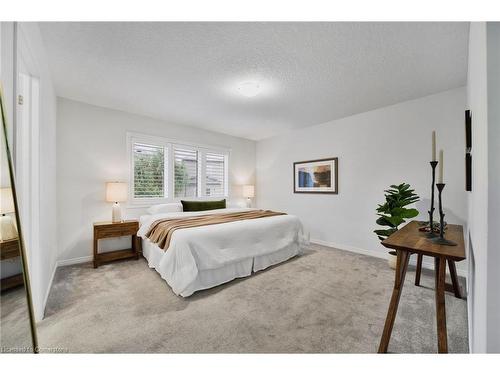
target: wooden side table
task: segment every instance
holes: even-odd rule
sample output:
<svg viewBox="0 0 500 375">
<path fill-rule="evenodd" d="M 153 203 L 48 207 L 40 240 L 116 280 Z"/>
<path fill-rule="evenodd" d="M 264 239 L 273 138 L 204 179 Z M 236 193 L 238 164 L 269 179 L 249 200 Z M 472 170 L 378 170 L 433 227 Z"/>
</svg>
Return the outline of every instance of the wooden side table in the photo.
<svg viewBox="0 0 500 375">
<path fill-rule="evenodd" d="M 20 244 L 18 238 L 7 240 L 0 240 L 0 260 L 12 259 L 20 256 Z M 1 291 L 3 291 L 17 286 L 24 285 L 24 280 L 23 275 L 24 274 L 20 273 L 15 275 L 1 279 Z"/>
<path fill-rule="evenodd" d="M 425 255 L 434 257 L 435 265 L 435 295 L 438 349 L 439 353 L 448 353 L 445 302 L 445 288 L 446 266 L 447 262 L 451 261 L 454 269 L 454 262 L 464 260 L 465 258 L 465 249 L 463 231 L 463 227 L 459 225 L 447 225 L 446 238 L 456 242 L 458 246 L 448 246 L 436 244 L 429 240 L 424 233 L 419 231 L 419 225 L 418 221 L 412 221 L 382 242 L 382 245 L 388 248 L 396 250 L 397 254 L 397 264 L 395 274 L 395 281 L 392 295 L 378 351 L 380 353 L 386 353 L 387 351 L 395 319 L 409 261 L 411 254 Z M 456 294 L 458 289 L 454 289 Z"/>
<path fill-rule="evenodd" d="M 97 268 L 99 265 L 117 260 L 135 258 L 133 259 L 138 259 L 142 250 L 140 238 L 137 237 L 137 232 L 139 228 L 139 222 L 136 220 L 127 220 L 120 222 L 98 222 L 94 223 L 93 260 L 94 268 Z M 98 248 L 98 240 L 106 238 L 121 237 L 124 236 L 132 236 L 131 245 L 130 249 L 117 250 L 103 253 L 99 253 Z"/>
</svg>

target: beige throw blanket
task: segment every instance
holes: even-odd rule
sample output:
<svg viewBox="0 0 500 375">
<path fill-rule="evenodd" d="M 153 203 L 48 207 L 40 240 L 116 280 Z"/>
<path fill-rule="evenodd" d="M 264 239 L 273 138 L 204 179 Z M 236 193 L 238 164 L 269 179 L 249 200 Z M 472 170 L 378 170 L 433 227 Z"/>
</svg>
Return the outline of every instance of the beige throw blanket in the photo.
<svg viewBox="0 0 500 375">
<path fill-rule="evenodd" d="M 165 219 L 161 219 L 154 222 L 146 234 L 146 236 L 151 242 L 155 243 L 162 249 L 167 250 L 170 244 L 171 238 L 175 230 L 202 226 L 219 224 L 237 221 L 261 218 L 282 215 L 286 215 L 286 213 L 276 212 L 268 210 L 252 210 L 254 211 L 249 211 L 233 213 L 210 214 L 185 218 Z"/>
</svg>

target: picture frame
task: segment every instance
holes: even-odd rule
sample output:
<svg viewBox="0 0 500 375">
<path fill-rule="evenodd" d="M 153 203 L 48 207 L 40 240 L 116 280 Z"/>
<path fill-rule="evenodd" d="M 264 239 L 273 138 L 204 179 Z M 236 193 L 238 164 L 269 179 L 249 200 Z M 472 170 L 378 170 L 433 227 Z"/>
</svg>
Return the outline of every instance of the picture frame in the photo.
<svg viewBox="0 0 500 375">
<path fill-rule="evenodd" d="M 465 157 L 465 190 L 471 193 L 472 189 L 472 114 L 470 110 L 466 110 L 465 113 Z"/>
<path fill-rule="evenodd" d="M 466 173 L 466 191 L 471 192 L 472 190 L 472 156 L 470 153 L 466 153 L 465 161 Z"/>
<path fill-rule="evenodd" d="M 472 115 L 470 110 L 466 110 L 465 113 L 465 127 L 466 147 L 466 153 L 470 153 L 472 150 Z"/>
<path fill-rule="evenodd" d="M 294 185 L 294 193 L 325 194 L 338 194 L 338 157 L 331 157 L 329 158 L 319 159 L 295 162 L 293 163 Z"/>
</svg>

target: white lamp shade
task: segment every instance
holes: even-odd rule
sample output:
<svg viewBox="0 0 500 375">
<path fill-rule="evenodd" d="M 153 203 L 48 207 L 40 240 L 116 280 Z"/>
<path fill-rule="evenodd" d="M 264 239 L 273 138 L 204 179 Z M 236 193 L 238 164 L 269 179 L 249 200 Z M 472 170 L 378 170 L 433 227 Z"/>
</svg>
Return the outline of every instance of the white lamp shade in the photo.
<svg viewBox="0 0 500 375">
<path fill-rule="evenodd" d="M 0 188 L 0 214 L 6 214 L 15 212 L 14 202 L 11 188 L 10 187 L 6 187 L 4 188 Z"/>
<path fill-rule="evenodd" d="M 255 195 L 255 190 L 254 185 L 244 185 L 243 188 L 243 196 L 246 198 L 253 198 Z"/>
<path fill-rule="evenodd" d="M 123 182 L 107 182 L 106 185 L 106 201 L 109 202 L 123 202 L 127 200 L 127 184 Z"/>
</svg>

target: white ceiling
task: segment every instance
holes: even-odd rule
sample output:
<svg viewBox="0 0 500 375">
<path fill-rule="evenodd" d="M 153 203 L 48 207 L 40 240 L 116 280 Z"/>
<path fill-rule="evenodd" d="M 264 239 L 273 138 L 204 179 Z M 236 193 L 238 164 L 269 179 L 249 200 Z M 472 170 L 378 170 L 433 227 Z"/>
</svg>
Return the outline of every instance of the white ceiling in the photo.
<svg viewBox="0 0 500 375">
<path fill-rule="evenodd" d="M 287 130 L 308 126 L 465 85 L 467 68 L 468 23 L 111 23 L 61 23 L 40 23 L 57 92 L 61 96 L 97 105 L 145 115 L 183 125 L 189 125 L 256 140 L 278 134 Z M 258 80 L 264 91 L 253 99 L 238 95 L 236 85 L 247 80 Z"/>
</svg>

